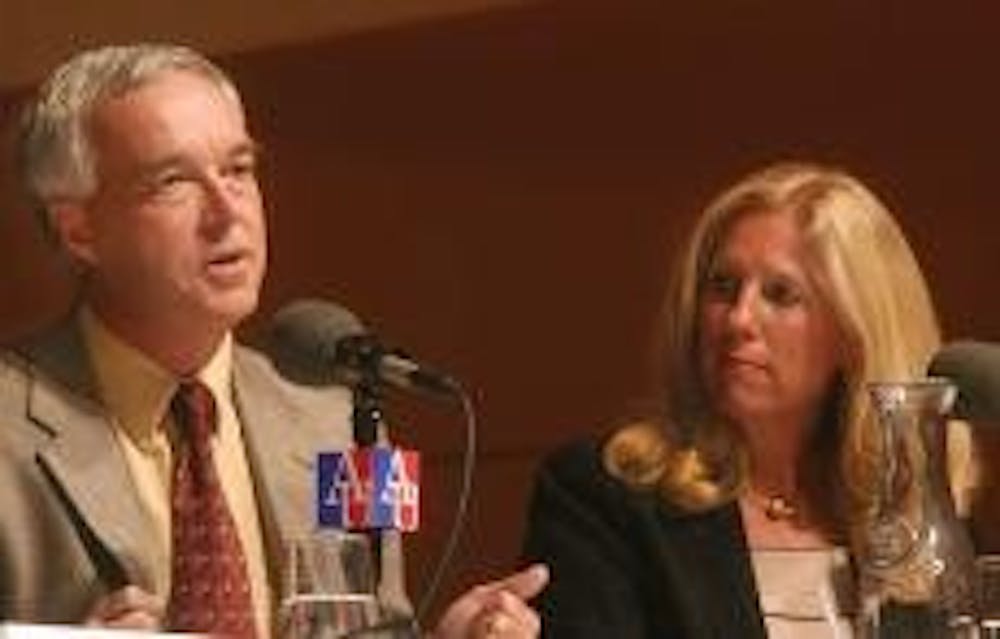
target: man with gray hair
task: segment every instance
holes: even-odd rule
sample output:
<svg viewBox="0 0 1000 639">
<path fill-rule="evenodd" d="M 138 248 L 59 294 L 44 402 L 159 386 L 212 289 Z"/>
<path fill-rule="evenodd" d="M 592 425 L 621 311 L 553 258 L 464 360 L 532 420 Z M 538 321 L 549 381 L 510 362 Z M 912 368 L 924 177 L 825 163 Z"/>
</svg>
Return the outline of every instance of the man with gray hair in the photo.
<svg viewBox="0 0 1000 639">
<path fill-rule="evenodd" d="M 311 459 L 317 450 L 346 448 L 350 443 L 350 394 L 345 388 L 305 389 L 282 377 L 266 358 L 232 340 L 232 330 L 256 308 L 267 254 L 263 201 L 256 177 L 256 146 L 248 132 L 238 91 L 223 71 L 192 49 L 169 45 L 136 45 L 86 50 L 55 70 L 25 114 L 17 148 L 24 181 L 48 233 L 67 255 L 78 277 L 78 302 L 64 322 L 5 352 L 0 360 L 0 572 L 0 619 L 194 631 L 250 639 L 273 634 L 283 542 L 311 529 Z M 543 567 L 535 567 L 468 592 L 449 607 L 433 636 L 442 639 L 477 636 L 532 637 L 538 633 L 538 618 L 522 601 L 540 591 L 548 577 Z M 379 596 L 384 607 L 399 616 L 408 613 L 398 535 L 382 537 Z"/>
</svg>

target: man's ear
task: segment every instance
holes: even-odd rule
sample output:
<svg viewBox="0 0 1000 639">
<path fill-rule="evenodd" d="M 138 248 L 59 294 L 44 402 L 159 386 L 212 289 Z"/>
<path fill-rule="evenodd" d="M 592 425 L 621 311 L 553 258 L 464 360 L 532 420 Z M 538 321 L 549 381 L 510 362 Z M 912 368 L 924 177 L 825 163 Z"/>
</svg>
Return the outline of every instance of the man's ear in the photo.
<svg viewBox="0 0 1000 639">
<path fill-rule="evenodd" d="M 73 202 L 62 202 L 50 206 L 49 212 L 51 228 L 62 247 L 72 259 L 86 266 L 92 266 L 96 264 L 97 260 L 95 245 L 96 234 L 89 209 L 81 204 Z"/>
</svg>

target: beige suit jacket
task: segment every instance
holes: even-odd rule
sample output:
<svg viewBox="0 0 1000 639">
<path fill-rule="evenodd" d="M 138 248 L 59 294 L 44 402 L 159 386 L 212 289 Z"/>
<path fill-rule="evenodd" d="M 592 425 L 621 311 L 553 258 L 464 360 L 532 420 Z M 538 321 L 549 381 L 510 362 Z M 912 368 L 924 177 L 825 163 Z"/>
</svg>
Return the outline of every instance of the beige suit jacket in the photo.
<svg viewBox="0 0 1000 639">
<path fill-rule="evenodd" d="M 127 583 L 151 590 L 153 570 L 146 545 L 153 536 L 99 396 L 84 343 L 75 323 L 69 322 L 24 345 L 0 354 L 0 620 L 73 623 L 81 621 L 97 597 Z M 264 356 L 239 345 L 234 350 L 234 390 L 255 485 L 267 551 L 272 592 L 281 593 L 279 560 L 284 539 L 313 531 L 313 468 L 317 451 L 344 448 L 350 441 L 350 393 L 343 387 L 308 388 L 284 379 Z M 406 609 L 399 536 L 391 533 L 383 538 L 381 595 L 387 606 Z"/>
</svg>

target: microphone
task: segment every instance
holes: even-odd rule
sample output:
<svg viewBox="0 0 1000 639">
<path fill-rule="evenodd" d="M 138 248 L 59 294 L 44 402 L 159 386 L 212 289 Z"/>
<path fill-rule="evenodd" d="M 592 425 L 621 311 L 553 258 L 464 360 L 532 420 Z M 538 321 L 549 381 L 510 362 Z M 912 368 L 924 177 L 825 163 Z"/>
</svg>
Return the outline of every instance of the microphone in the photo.
<svg viewBox="0 0 1000 639">
<path fill-rule="evenodd" d="M 345 451 L 318 451 L 316 469 L 316 514 L 318 527 L 365 531 L 387 530 L 416 531 L 420 517 L 420 456 L 418 452 L 377 443 L 376 431 L 380 416 L 375 389 L 365 385 L 371 382 L 382 382 L 399 388 L 421 390 L 442 394 L 453 392 L 457 385 L 451 378 L 423 366 L 398 350 L 386 348 L 373 334 L 367 332 L 354 314 L 337 304 L 320 300 L 301 300 L 289 304 L 274 315 L 270 337 L 270 353 L 277 368 L 291 380 L 312 385 L 343 383 L 352 386 L 354 393 L 354 424 L 355 446 Z"/>
<path fill-rule="evenodd" d="M 333 303 L 314 299 L 294 302 L 280 310 L 273 318 L 268 343 L 271 359 L 280 372 L 293 381 L 308 385 L 348 384 L 354 392 L 355 446 L 345 451 L 318 452 L 315 469 L 315 510 L 317 527 L 367 531 L 376 537 L 384 530 L 412 531 L 418 529 L 420 518 L 420 461 L 418 452 L 375 445 L 369 424 L 359 429 L 359 396 L 374 395 L 371 385 L 372 378 L 403 390 L 416 390 L 455 401 L 465 415 L 466 443 L 461 469 L 461 483 L 452 524 L 438 562 L 428 580 L 417 608 L 416 619 L 422 619 L 439 589 L 446 570 L 455 555 L 470 502 L 475 461 L 477 424 L 473 401 L 456 380 L 421 363 L 397 349 L 388 348 L 372 335 L 351 312 Z M 378 418 L 377 404 L 368 417 Z"/>
<path fill-rule="evenodd" d="M 941 348 L 933 358 L 928 368 L 928 375 L 950 378 L 958 387 L 958 395 L 954 408 L 955 415 L 961 419 L 976 420 L 1000 420 L 1000 344 L 967 340 L 948 344 Z"/>
<path fill-rule="evenodd" d="M 270 340 L 272 356 L 278 369 L 295 381 L 313 385 L 340 383 L 353 385 L 369 376 L 396 388 L 423 391 L 436 395 L 453 397 L 460 392 L 458 383 L 447 375 L 424 365 L 398 349 L 386 347 L 375 335 L 367 331 L 355 315 L 337 304 L 320 300 L 298 300 L 279 310 L 273 317 Z"/>
<path fill-rule="evenodd" d="M 428 579 L 414 616 L 395 619 L 338 635 L 337 639 L 367 632 L 400 629 L 419 637 L 417 620 L 424 617 L 455 554 L 470 502 L 476 447 L 476 415 L 471 398 L 456 380 L 427 366 L 396 349 L 386 347 L 349 311 L 333 303 L 315 299 L 295 301 L 274 314 L 267 341 L 272 362 L 285 377 L 304 385 L 348 384 L 354 393 L 355 445 L 345 450 L 318 451 L 314 468 L 314 509 L 316 527 L 365 531 L 378 541 L 372 548 L 377 554 L 381 548 L 381 534 L 386 531 L 410 532 L 418 529 L 420 521 L 420 453 L 377 444 L 369 423 L 359 427 L 359 399 L 375 396 L 366 421 L 378 420 L 377 389 L 372 389 L 372 379 L 401 389 L 421 391 L 456 402 L 466 419 L 466 445 L 461 468 L 461 483 L 453 519 L 440 558 Z"/>
</svg>

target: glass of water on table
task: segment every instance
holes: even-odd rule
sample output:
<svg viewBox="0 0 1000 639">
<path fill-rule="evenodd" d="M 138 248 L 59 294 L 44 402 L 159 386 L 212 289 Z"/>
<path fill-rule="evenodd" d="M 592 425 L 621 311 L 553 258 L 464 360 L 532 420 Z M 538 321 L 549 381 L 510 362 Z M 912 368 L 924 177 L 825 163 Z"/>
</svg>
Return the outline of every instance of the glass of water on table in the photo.
<svg viewBox="0 0 1000 639">
<path fill-rule="evenodd" d="M 345 639 L 352 637 L 367 639 L 384 636 L 376 631 L 367 631 L 380 623 L 380 608 L 375 594 L 376 582 L 371 545 L 367 534 L 339 531 L 318 531 L 288 540 L 285 545 L 281 603 L 279 611 L 279 630 L 281 639 Z"/>
</svg>

